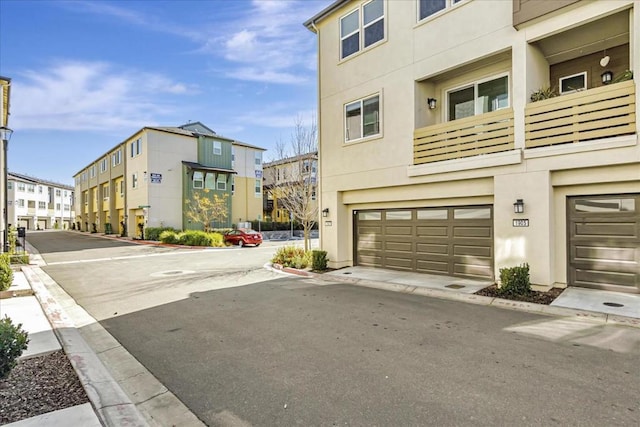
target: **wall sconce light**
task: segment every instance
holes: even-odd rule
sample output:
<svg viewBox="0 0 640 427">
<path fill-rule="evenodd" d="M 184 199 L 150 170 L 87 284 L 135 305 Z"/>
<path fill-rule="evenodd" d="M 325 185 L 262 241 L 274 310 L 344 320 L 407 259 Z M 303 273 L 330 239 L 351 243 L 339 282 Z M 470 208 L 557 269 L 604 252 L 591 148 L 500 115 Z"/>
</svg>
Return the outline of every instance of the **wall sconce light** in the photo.
<svg viewBox="0 0 640 427">
<path fill-rule="evenodd" d="M 437 100 L 434 98 L 428 98 L 427 101 L 429 110 L 430 109 L 435 109 L 436 107 Z"/>
<path fill-rule="evenodd" d="M 608 84 L 612 81 L 613 75 L 614 74 L 610 71 L 605 71 L 605 72 L 601 74 L 602 83 L 604 84 Z"/>
<path fill-rule="evenodd" d="M 329 208 L 326 208 L 322 210 L 322 216 L 324 217 L 328 217 L 329 212 Z"/>
<path fill-rule="evenodd" d="M 523 213 L 524 211 L 524 204 L 523 199 L 517 199 L 515 203 L 513 204 L 514 208 L 514 213 Z"/>
</svg>

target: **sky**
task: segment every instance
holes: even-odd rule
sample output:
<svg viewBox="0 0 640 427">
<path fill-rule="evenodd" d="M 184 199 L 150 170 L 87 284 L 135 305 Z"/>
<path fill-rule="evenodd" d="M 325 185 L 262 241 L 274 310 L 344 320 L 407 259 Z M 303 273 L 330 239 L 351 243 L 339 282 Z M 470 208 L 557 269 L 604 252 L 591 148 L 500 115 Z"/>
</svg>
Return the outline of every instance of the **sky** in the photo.
<svg viewBox="0 0 640 427">
<path fill-rule="evenodd" d="M 263 160 L 275 160 L 275 144 L 290 142 L 296 120 L 308 126 L 317 114 L 317 36 L 303 26 L 304 22 L 331 4 L 334 0 L 258 0 L 106 1 L 0 0 L 0 75 L 11 78 L 11 98 L 9 126 L 14 132 L 9 143 L 8 171 L 73 186 L 73 175 L 145 126 L 174 126 L 199 121 L 223 136 L 268 149 Z"/>
</svg>

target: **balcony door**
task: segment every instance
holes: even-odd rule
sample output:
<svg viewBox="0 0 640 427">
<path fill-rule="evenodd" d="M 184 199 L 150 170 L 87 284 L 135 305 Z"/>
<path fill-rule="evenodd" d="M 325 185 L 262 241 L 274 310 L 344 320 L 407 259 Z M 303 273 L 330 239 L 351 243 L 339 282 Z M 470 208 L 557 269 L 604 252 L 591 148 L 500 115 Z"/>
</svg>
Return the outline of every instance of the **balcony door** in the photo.
<svg viewBox="0 0 640 427">
<path fill-rule="evenodd" d="M 508 75 L 501 76 L 473 83 L 469 85 L 451 90 L 447 92 L 448 114 L 447 120 L 450 121 L 481 114 L 509 107 Z"/>
</svg>

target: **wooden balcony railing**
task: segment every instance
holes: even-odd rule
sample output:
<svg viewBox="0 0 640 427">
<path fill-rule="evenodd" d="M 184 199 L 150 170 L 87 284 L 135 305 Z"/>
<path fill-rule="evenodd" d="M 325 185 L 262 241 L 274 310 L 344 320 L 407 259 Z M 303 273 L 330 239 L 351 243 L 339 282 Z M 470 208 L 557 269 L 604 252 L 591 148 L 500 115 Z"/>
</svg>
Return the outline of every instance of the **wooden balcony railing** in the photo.
<svg viewBox="0 0 640 427">
<path fill-rule="evenodd" d="M 414 166 L 427 163 L 468 157 L 511 150 L 514 148 L 514 117 L 513 110 L 509 108 L 471 117 L 464 118 L 414 130 Z"/>
<path fill-rule="evenodd" d="M 636 133 L 635 100 L 635 88 L 633 80 L 578 92 L 529 104 L 525 107 L 525 148 L 531 148 L 584 141 L 632 134 Z"/>
</svg>

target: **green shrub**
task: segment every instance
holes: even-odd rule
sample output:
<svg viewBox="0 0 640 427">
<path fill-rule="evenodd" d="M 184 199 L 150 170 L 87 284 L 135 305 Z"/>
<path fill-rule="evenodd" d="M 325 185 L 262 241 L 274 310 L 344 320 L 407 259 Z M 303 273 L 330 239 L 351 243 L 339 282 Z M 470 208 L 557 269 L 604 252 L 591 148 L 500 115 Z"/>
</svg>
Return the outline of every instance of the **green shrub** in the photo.
<svg viewBox="0 0 640 427">
<path fill-rule="evenodd" d="M 302 247 L 290 246 L 283 247 L 280 247 L 272 259 L 272 263 L 280 264 L 285 267 L 291 267 L 299 269 L 303 269 L 311 264 L 311 251 L 305 252 Z"/>
<path fill-rule="evenodd" d="M 14 326 L 10 318 L 6 316 L 4 319 L 0 319 L 0 379 L 6 378 L 15 366 L 18 358 L 27 347 L 29 341 L 27 332 L 21 329 L 21 324 Z"/>
<path fill-rule="evenodd" d="M 171 230 L 167 230 L 162 232 L 161 232 L 159 236 L 159 240 L 163 243 L 170 244 L 177 244 L 178 242 L 178 236 L 176 232 Z"/>
<path fill-rule="evenodd" d="M 14 254 L 10 255 L 10 260 L 11 264 L 29 264 L 29 255 L 26 253 L 22 254 Z"/>
<path fill-rule="evenodd" d="M 4 291 L 9 289 L 12 284 L 13 280 L 13 271 L 11 268 L 9 254 L 4 253 L 0 255 L 0 291 Z"/>
<path fill-rule="evenodd" d="M 198 230 L 188 230 L 178 235 L 178 243 L 183 245 L 190 246 L 212 246 L 213 240 L 210 234 L 204 231 Z"/>
<path fill-rule="evenodd" d="M 145 239 L 148 240 L 156 241 L 160 241 L 160 235 L 165 231 L 172 231 L 177 233 L 178 231 L 171 227 L 149 227 L 145 228 Z"/>
<path fill-rule="evenodd" d="M 529 273 L 529 265 L 525 263 L 521 265 L 509 268 L 502 268 L 499 270 L 501 283 L 500 294 L 507 295 L 524 295 L 531 292 L 531 287 Z"/>
<path fill-rule="evenodd" d="M 327 257 L 327 252 L 322 250 L 312 250 L 312 269 L 315 271 L 323 271 L 327 269 L 328 258 Z"/>
<path fill-rule="evenodd" d="M 211 242 L 209 246 L 216 247 L 224 247 L 225 245 L 223 238 L 223 234 L 218 232 L 211 232 L 209 233 L 208 233 L 211 239 Z"/>
</svg>

